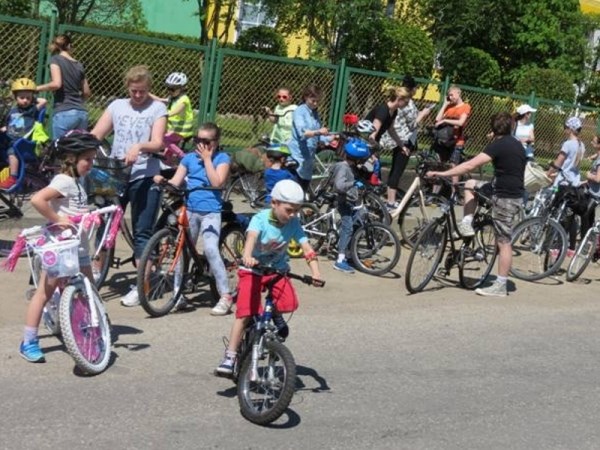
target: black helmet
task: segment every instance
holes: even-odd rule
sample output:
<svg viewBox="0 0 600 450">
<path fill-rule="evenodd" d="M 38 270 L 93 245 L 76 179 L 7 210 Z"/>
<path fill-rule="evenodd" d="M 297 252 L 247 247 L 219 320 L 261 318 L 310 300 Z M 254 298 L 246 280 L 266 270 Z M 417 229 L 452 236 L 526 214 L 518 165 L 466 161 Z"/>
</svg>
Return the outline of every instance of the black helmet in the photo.
<svg viewBox="0 0 600 450">
<path fill-rule="evenodd" d="M 54 144 L 58 155 L 61 156 L 68 153 L 77 155 L 90 150 L 97 150 L 103 144 L 92 134 L 83 130 L 71 130 L 60 138 L 56 140 Z"/>
</svg>

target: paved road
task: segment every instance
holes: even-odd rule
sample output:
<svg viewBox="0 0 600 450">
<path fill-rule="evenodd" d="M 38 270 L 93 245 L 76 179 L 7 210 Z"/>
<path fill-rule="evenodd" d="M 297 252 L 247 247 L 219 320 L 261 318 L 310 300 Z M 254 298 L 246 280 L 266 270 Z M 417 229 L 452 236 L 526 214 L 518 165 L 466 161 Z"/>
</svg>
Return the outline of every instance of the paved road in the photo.
<svg viewBox="0 0 600 450">
<path fill-rule="evenodd" d="M 412 297 L 405 293 L 403 278 L 340 274 L 324 263 L 327 286 L 322 290 L 298 285 L 302 305 L 292 319 L 289 345 L 299 366 L 298 390 L 286 415 L 270 429 L 252 425 L 241 417 L 232 383 L 210 375 L 222 354 L 221 336 L 228 334 L 233 317 L 210 317 L 207 305 L 200 302 L 196 311 L 150 320 L 140 308 L 125 309 L 118 304 L 118 295 L 125 292 L 134 275 L 130 267 L 111 277 L 111 288 L 103 291 L 116 336 L 113 362 L 106 372 L 96 377 L 79 377 L 58 338 L 43 335 L 41 341 L 48 363 L 36 365 L 24 362 L 17 353 L 25 307 L 23 295 L 27 280 L 26 264 L 22 261 L 14 274 L 0 274 L 3 296 L 0 305 L 0 449 L 75 449 L 86 445 L 98 449 L 133 448 L 205 448 L 458 449 L 600 448 L 600 434 L 597 424 L 600 413 L 600 305 L 596 294 L 600 273 L 598 265 L 589 269 L 583 282 L 567 285 L 562 278 L 534 284 L 517 281 L 507 299 L 485 299 L 449 284 Z M 0 225 L 0 238 L 14 235 L 18 231 L 5 222 Z M 402 273 L 409 252 L 403 251 L 397 277 Z M 302 271 L 306 264 L 297 260 L 293 267 Z"/>
</svg>

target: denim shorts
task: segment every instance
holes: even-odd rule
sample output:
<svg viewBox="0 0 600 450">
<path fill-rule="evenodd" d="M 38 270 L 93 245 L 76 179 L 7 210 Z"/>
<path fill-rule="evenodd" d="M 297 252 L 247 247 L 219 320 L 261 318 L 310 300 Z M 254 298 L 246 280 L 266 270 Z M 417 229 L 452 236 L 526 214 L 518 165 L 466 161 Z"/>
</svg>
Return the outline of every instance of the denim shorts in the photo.
<svg viewBox="0 0 600 450">
<path fill-rule="evenodd" d="M 73 109 L 69 110 L 56 112 L 52 117 L 52 133 L 53 139 L 57 139 L 65 135 L 70 130 L 76 129 L 83 130 L 87 130 L 88 126 L 88 114 L 86 110 Z"/>
</svg>

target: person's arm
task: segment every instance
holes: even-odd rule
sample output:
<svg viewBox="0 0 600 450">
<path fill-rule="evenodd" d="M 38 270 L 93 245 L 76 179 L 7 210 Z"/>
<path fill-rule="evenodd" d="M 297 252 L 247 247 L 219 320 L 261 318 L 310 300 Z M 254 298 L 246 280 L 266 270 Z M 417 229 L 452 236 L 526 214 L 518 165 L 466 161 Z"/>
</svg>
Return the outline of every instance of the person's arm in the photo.
<svg viewBox="0 0 600 450">
<path fill-rule="evenodd" d="M 167 104 L 169 100 L 169 98 L 163 98 L 156 95 L 152 93 L 149 93 L 149 95 L 153 100 L 161 102 Z"/>
<path fill-rule="evenodd" d="M 201 156 L 204 162 L 206 172 L 208 180 L 211 186 L 219 188 L 224 185 L 229 175 L 230 163 L 226 163 L 218 164 L 216 168 L 212 158 L 213 152 L 208 149 L 202 149 L 201 145 Z"/>
<path fill-rule="evenodd" d="M 529 137 L 527 143 L 531 145 L 533 145 L 535 141 L 534 130 L 533 126 L 530 130 L 529 135 Z"/>
<path fill-rule="evenodd" d="M 600 170 L 597 169 L 595 173 L 589 172 L 587 172 L 586 179 L 588 181 L 597 182 L 595 183 L 600 183 Z"/>
<path fill-rule="evenodd" d="M 447 98 L 443 103 L 436 116 L 435 121 L 436 126 L 439 125 L 442 121 L 444 117 L 444 114 L 449 104 Z"/>
<path fill-rule="evenodd" d="M 62 87 L 62 75 L 60 67 L 56 64 L 50 64 L 50 68 L 51 80 L 49 83 L 36 86 L 36 91 L 40 92 L 45 91 L 56 91 Z"/>
<path fill-rule="evenodd" d="M 168 117 L 176 116 L 179 115 L 184 112 L 186 106 L 184 102 L 179 102 L 175 108 L 170 112 L 168 113 Z"/>
<path fill-rule="evenodd" d="M 308 118 L 308 113 L 305 111 L 300 111 L 299 113 L 294 115 L 293 119 L 294 127 L 299 131 L 299 135 L 306 139 L 319 136 L 328 134 L 328 129 L 325 127 L 315 130 L 309 128 Z"/>
<path fill-rule="evenodd" d="M 101 116 L 94 127 L 90 132 L 100 140 L 104 139 L 112 132 L 113 128 L 113 124 L 112 115 L 109 109 L 106 109 Z"/>
<path fill-rule="evenodd" d="M 91 95 L 91 91 L 87 78 L 84 78 L 82 85 L 82 96 L 84 100 L 87 100 Z"/>
<path fill-rule="evenodd" d="M 551 163 L 549 168 L 546 173 L 549 177 L 552 177 L 563 165 L 567 157 L 566 152 L 565 154 L 562 150 L 557 156 L 555 160 Z"/>
<path fill-rule="evenodd" d="M 157 153 L 163 150 L 163 138 L 166 132 L 166 127 L 167 121 L 166 116 L 161 116 L 153 122 L 150 141 L 135 144 L 131 146 L 127 152 L 125 159 L 126 163 L 131 164 L 135 163 L 140 153 Z"/>
<path fill-rule="evenodd" d="M 409 149 L 406 148 L 403 141 L 398 134 L 395 128 L 393 127 L 389 127 L 387 131 L 398 147 L 401 147 L 403 152 L 407 155 L 411 154 L 410 153 Z"/>
<path fill-rule="evenodd" d="M 171 179 L 167 181 L 178 188 L 181 185 L 185 178 L 187 174 L 187 167 L 182 163 L 180 163 L 177 168 L 175 173 Z M 153 177 L 153 181 L 157 184 L 160 184 L 165 178 L 161 175 L 157 175 Z"/>
<path fill-rule="evenodd" d="M 466 122 L 468 118 L 468 113 L 464 112 L 466 113 L 462 113 L 458 119 L 442 119 L 440 123 L 446 124 L 459 127 L 463 127 Z"/>
<path fill-rule="evenodd" d="M 46 219 L 51 223 L 68 224 L 68 218 L 60 216 L 54 211 L 49 202 L 54 199 L 63 197 L 61 193 L 52 187 L 48 186 L 33 195 L 30 201 L 36 210 Z"/>
<path fill-rule="evenodd" d="M 432 107 L 427 107 L 420 111 L 419 111 L 415 120 L 415 126 L 419 125 L 424 119 L 428 117 L 431 112 Z"/>
<path fill-rule="evenodd" d="M 258 231 L 250 230 L 246 234 L 246 238 L 243 251 L 242 261 L 244 266 L 248 267 L 252 267 L 258 264 L 258 262 L 252 255 L 255 246 L 258 238 Z"/>
<path fill-rule="evenodd" d="M 311 275 L 314 279 L 321 280 L 322 278 L 320 271 L 318 260 L 316 253 L 312 247 L 307 240 L 301 244 L 301 247 L 305 256 L 306 254 L 306 260 L 309 267 L 311 271 Z"/>
<path fill-rule="evenodd" d="M 462 163 L 448 170 L 440 172 L 436 171 L 430 171 L 426 173 L 426 177 L 434 178 L 437 177 L 446 177 L 459 176 L 473 171 L 479 167 L 483 165 L 492 161 L 492 158 L 487 154 L 482 152 L 473 158 Z"/>
<path fill-rule="evenodd" d="M 44 98 L 37 98 L 36 101 L 36 106 L 38 111 L 39 111 L 47 105 L 47 100 Z"/>
<path fill-rule="evenodd" d="M 342 170 L 339 166 L 334 169 L 333 177 L 333 184 L 335 191 L 341 193 L 345 193 L 354 185 L 354 181 L 353 176 L 351 177 L 348 176 L 348 170 Z"/>
</svg>

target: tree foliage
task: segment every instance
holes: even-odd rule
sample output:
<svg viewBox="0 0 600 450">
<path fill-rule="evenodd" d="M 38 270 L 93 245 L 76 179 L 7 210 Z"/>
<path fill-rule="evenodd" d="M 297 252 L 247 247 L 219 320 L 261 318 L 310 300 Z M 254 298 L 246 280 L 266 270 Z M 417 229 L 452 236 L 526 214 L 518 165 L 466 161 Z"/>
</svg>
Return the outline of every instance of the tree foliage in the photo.
<svg viewBox="0 0 600 450">
<path fill-rule="evenodd" d="M 127 25 L 131 31 L 135 31 L 145 29 L 147 24 L 144 16 L 140 0 L 48 0 L 49 4 L 57 9 L 59 23 L 63 23 L 77 25 L 82 25 L 86 23 L 91 23 L 105 25 Z"/>
<path fill-rule="evenodd" d="M 501 77 L 501 70 L 497 60 L 483 50 L 472 47 L 468 47 L 460 49 L 450 58 L 444 57 L 447 55 L 442 55 L 441 60 L 445 72 L 456 83 L 472 85 L 487 88 L 494 88 L 500 83 Z"/>
<path fill-rule="evenodd" d="M 570 75 L 558 69 L 553 69 L 532 67 L 527 70 L 524 70 L 515 85 L 515 93 L 526 95 L 535 92 L 536 97 L 563 101 L 568 102 L 573 102 L 576 93 L 572 78 Z"/>
<path fill-rule="evenodd" d="M 589 24 L 580 10 L 578 0 L 497 0 L 491 1 L 469 0 L 415 0 L 420 6 L 429 20 L 429 28 L 437 48 L 444 60 L 459 59 L 464 49 L 471 47 L 492 55 L 499 65 L 501 76 L 495 87 L 511 89 L 520 75 L 517 69 L 526 66 L 557 69 L 571 74 L 572 81 L 581 81 L 584 77 Z M 444 75 L 452 71 L 456 68 L 451 64 L 443 68 Z M 470 54 L 476 59 L 465 62 L 475 65 L 479 56 L 475 53 Z"/>
<path fill-rule="evenodd" d="M 35 7 L 30 0 L 0 0 L 0 14 L 4 15 L 22 17 L 29 17 L 32 12 L 32 8 Z"/>
<path fill-rule="evenodd" d="M 236 48 L 246 51 L 267 54 L 277 56 L 287 56 L 287 46 L 283 37 L 276 31 L 272 28 L 267 26 L 256 26 L 248 29 L 242 32 L 236 43 Z"/>
</svg>

